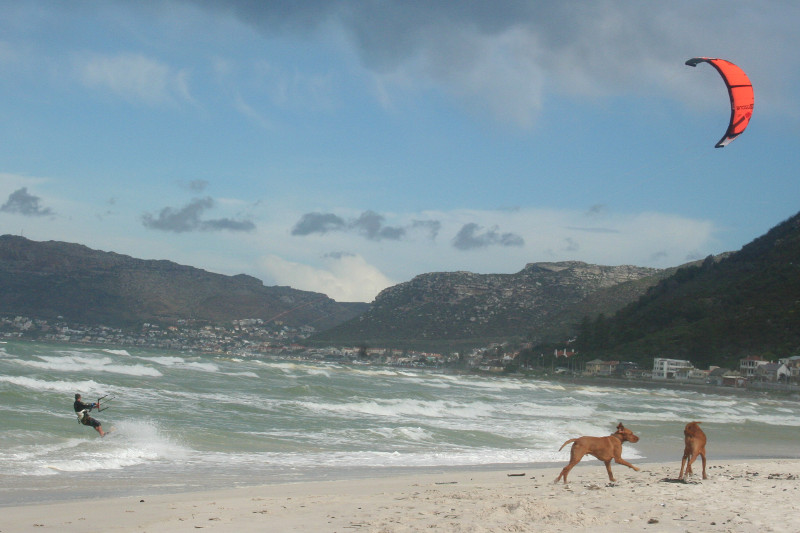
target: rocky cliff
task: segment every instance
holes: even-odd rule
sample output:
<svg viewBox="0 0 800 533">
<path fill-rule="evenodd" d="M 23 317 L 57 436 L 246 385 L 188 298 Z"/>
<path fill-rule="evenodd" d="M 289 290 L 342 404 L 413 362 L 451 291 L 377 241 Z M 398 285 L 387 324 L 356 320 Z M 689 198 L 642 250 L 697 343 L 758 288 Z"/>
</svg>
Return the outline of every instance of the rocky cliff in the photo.
<svg viewBox="0 0 800 533">
<path fill-rule="evenodd" d="M 594 316 L 599 312 L 611 314 L 637 298 L 668 273 L 658 269 L 629 266 L 600 266 L 577 262 L 530 263 L 516 274 L 476 274 L 467 272 L 433 273 L 420 275 L 408 282 L 391 287 L 380 293 L 368 311 L 359 317 L 316 336 L 316 341 L 417 347 L 434 346 L 441 341 L 453 345 L 479 345 L 512 338 L 525 339 L 536 342 L 565 339 L 586 313 Z"/>
</svg>

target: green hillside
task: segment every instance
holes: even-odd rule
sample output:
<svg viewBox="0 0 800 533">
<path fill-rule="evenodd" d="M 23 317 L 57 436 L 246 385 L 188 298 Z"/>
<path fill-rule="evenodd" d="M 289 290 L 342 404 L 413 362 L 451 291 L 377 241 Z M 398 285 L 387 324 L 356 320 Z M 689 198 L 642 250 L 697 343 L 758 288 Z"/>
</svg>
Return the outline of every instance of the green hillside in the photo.
<svg viewBox="0 0 800 533">
<path fill-rule="evenodd" d="M 584 355 L 647 362 L 653 357 L 671 357 L 691 360 L 696 366 L 705 367 L 709 364 L 737 366 L 738 359 L 750 355 L 760 355 L 770 359 L 800 354 L 800 214 L 796 214 L 737 252 L 717 262 L 710 258 L 698 266 L 685 267 L 648 290 L 644 296 L 612 316 L 600 315 L 583 322 L 578 337 L 578 347 Z"/>
</svg>

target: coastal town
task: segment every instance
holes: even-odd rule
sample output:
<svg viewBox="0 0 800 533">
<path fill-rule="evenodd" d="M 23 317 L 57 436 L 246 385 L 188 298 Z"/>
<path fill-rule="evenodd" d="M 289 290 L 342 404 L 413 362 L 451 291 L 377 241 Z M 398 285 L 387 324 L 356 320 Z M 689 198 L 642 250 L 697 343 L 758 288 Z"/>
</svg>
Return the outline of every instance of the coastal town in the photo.
<svg viewBox="0 0 800 533">
<path fill-rule="evenodd" d="M 644 368 L 633 362 L 595 359 L 581 361 L 576 351 L 566 348 L 522 361 L 521 349 L 498 345 L 472 349 L 466 353 L 436 353 L 368 346 L 336 347 L 310 347 L 302 343 L 316 331 L 312 326 L 291 327 L 279 322 L 266 323 L 260 319 L 239 319 L 228 325 L 199 324 L 184 320 L 166 327 L 146 322 L 137 331 L 100 325 L 73 325 L 61 320 L 52 321 L 21 316 L 0 317 L 0 338 L 6 340 L 32 340 L 48 343 L 67 343 L 227 355 L 239 357 L 288 357 L 300 359 L 380 364 L 395 366 L 436 368 L 457 367 L 477 371 L 497 373 L 531 372 L 563 377 L 580 377 L 633 380 L 639 382 L 705 385 L 743 389 L 800 391 L 800 356 L 793 356 L 771 361 L 755 355 L 740 359 L 738 368 L 723 368 L 715 366 L 700 370 L 689 360 L 654 357 L 652 368 Z"/>
</svg>

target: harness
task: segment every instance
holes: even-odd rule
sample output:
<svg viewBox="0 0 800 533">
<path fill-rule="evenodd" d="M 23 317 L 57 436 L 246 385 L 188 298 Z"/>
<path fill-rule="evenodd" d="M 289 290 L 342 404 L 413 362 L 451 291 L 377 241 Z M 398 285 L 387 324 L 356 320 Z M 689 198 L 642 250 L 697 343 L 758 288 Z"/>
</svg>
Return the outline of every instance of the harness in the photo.
<svg viewBox="0 0 800 533">
<path fill-rule="evenodd" d="M 76 412 L 77 418 L 79 423 L 85 425 L 89 425 L 89 412 L 88 408 L 83 410 L 79 411 Z"/>
</svg>

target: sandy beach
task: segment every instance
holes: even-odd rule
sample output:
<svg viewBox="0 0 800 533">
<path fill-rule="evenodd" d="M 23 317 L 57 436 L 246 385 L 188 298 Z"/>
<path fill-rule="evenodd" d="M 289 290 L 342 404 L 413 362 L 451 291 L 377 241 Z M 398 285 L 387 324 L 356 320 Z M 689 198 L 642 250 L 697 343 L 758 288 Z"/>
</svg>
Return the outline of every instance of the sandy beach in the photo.
<svg viewBox="0 0 800 533">
<path fill-rule="evenodd" d="M 734 532 L 798 531 L 796 518 L 800 505 L 800 460 L 709 461 L 708 479 L 703 481 L 697 472 L 685 483 L 675 480 L 681 463 L 639 464 L 640 473 L 619 465 L 612 465 L 617 482 L 609 483 L 602 463 L 587 459 L 572 470 L 568 485 L 552 483 L 561 468 L 540 468 L 458 472 L 338 481 L 290 483 L 217 491 L 8 507 L 1 508 L 0 529 L 2 533 L 32 531 L 88 532 L 98 531 L 173 532 L 205 530 L 221 531 L 396 532 L 429 531 L 467 532 L 526 531 L 629 531 Z"/>
</svg>

